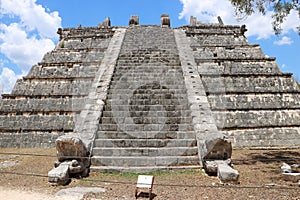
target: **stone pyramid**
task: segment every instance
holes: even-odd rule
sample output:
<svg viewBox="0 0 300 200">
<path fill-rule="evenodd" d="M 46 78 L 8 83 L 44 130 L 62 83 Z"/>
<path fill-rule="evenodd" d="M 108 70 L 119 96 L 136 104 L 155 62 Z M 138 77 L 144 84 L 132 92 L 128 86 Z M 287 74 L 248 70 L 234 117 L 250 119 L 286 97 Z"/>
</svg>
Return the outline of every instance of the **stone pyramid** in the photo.
<svg viewBox="0 0 300 200">
<path fill-rule="evenodd" d="M 176 169 L 197 168 L 201 165 L 199 158 L 206 140 L 223 134 L 229 138 L 234 148 L 293 146 L 300 145 L 300 109 L 299 89 L 297 83 L 289 73 L 281 73 L 274 58 L 265 57 L 259 45 L 250 44 L 244 35 L 245 26 L 224 25 L 220 19 L 218 24 L 203 24 L 192 17 L 190 25 L 170 29 L 170 19 L 166 16 L 162 16 L 161 25 L 139 25 L 138 17 L 134 16 L 127 27 L 110 26 L 109 19 L 95 27 L 84 27 L 59 29 L 60 41 L 54 50 L 46 54 L 41 62 L 33 66 L 27 76 L 17 82 L 11 94 L 3 94 L 0 103 L 0 147 L 53 147 L 57 138 L 63 135 L 75 136 L 81 139 L 88 149 L 93 171 L 146 171 L 164 169 Z"/>
</svg>

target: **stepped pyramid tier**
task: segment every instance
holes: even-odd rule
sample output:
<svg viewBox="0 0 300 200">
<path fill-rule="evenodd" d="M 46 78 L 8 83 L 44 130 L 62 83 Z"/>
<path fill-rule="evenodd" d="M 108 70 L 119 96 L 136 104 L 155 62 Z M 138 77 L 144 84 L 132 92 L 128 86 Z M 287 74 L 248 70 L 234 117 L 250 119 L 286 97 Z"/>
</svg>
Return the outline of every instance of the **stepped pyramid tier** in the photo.
<svg viewBox="0 0 300 200">
<path fill-rule="evenodd" d="M 46 54 L 40 63 L 35 64 L 25 78 L 18 80 L 11 94 L 3 94 L 0 103 L 0 147 L 53 147 L 57 138 L 61 136 L 74 137 L 79 139 L 67 141 L 69 146 L 75 141 L 77 145 L 83 144 L 84 154 L 89 155 L 92 171 L 147 171 L 165 169 L 199 168 L 205 159 L 226 159 L 231 157 L 231 143 L 234 148 L 257 147 L 295 146 L 300 144 L 300 95 L 297 83 L 289 73 L 281 73 L 274 58 L 265 57 L 259 45 L 250 44 L 244 35 L 245 26 L 224 25 L 220 17 L 218 24 L 205 24 L 192 17 L 190 25 L 170 29 L 170 19 L 168 15 L 161 15 L 161 25 L 140 25 L 138 16 L 132 16 L 127 27 L 112 26 L 109 17 L 96 27 L 59 29 L 60 41 L 54 50 Z M 65 141 L 59 139 L 59 144 L 63 146 Z"/>
</svg>

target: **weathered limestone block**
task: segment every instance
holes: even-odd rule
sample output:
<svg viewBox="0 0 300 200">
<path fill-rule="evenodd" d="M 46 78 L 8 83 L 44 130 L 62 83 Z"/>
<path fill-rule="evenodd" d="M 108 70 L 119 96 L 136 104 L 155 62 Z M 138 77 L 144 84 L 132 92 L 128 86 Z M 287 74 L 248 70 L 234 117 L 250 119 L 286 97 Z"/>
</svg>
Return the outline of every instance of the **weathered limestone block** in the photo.
<svg viewBox="0 0 300 200">
<path fill-rule="evenodd" d="M 62 37 L 63 29 L 62 28 L 58 28 L 57 33 L 60 37 L 59 41 L 60 40 L 62 40 L 63 36 Z"/>
<path fill-rule="evenodd" d="M 272 110 L 286 108 L 300 108 L 300 93 L 282 93 L 280 94 L 227 94 L 209 95 L 208 98 L 212 110 L 221 110 L 225 108 L 229 110 L 238 110 L 249 109 L 249 110 L 253 109 L 257 110 L 258 109 L 268 109 Z"/>
<path fill-rule="evenodd" d="M 229 48 L 225 47 L 208 47 L 202 48 L 204 47 L 195 48 L 194 53 L 193 51 L 195 59 L 199 61 L 203 60 L 212 59 L 238 59 L 236 58 L 242 59 L 240 58 L 247 59 L 253 58 L 262 59 L 266 57 L 258 46 L 244 46 L 242 47 L 233 47 Z"/>
<path fill-rule="evenodd" d="M 196 26 L 197 24 L 197 18 L 193 16 L 191 16 L 190 19 L 190 26 Z"/>
<path fill-rule="evenodd" d="M 79 80 L 81 79 L 69 80 L 71 79 L 59 80 L 54 79 L 52 80 L 32 80 L 30 81 L 19 79 L 16 84 L 12 92 L 13 95 L 17 95 L 22 96 L 26 95 L 31 96 L 37 96 L 42 95 L 40 96 L 62 95 L 79 95 L 83 96 L 88 94 L 88 89 L 89 89 L 92 82 L 92 79 L 87 79 Z"/>
<path fill-rule="evenodd" d="M 206 87 L 205 90 L 211 94 L 223 92 L 225 87 L 226 92 L 239 93 L 256 93 L 265 92 L 263 93 L 271 92 L 269 93 L 276 92 L 293 92 L 298 91 L 298 86 L 296 81 L 288 74 L 284 75 L 272 76 L 256 75 L 252 75 L 248 75 L 240 76 L 235 76 L 217 77 L 217 80 L 223 84 L 224 87 L 218 87 L 216 89 L 216 77 L 212 76 L 203 76 L 202 79 L 203 82 Z"/>
<path fill-rule="evenodd" d="M 217 175 L 219 180 L 222 184 L 225 183 L 238 183 L 239 176 L 239 172 L 228 165 L 224 163 L 220 163 L 218 166 L 218 171 Z"/>
<path fill-rule="evenodd" d="M 59 161 L 62 162 L 67 160 L 74 159 L 85 160 L 88 155 L 88 152 L 81 139 L 71 136 L 69 136 L 65 135 L 67 136 L 62 136 L 57 139 L 56 142 L 57 156 Z"/>
<path fill-rule="evenodd" d="M 282 173 L 282 176 L 285 181 L 290 181 L 295 183 L 299 181 L 300 181 L 300 173 Z"/>
<path fill-rule="evenodd" d="M 73 129 L 73 120 L 72 116 L 62 115 L 47 115 L 43 116 L 37 115 L 30 115 L 28 116 L 24 115 L 8 116 L 2 115 L 4 116 L 0 116 L 0 129 L 3 130 L 17 130 L 15 131 L 22 130 L 33 130 L 37 131 L 56 130 L 64 130 L 68 131 Z"/>
<path fill-rule="evenodd" d="M 230 158 L 232 153 L 232 148 L 231 143 L 224 135 L 224 138 L 216 137 L 218 138 L 208 138 L 203 142 L 201 146 L 199 146 L 201 149 L 201 155 L 203 158 L 203 160 L 226 160 Z"/>
<path fill-rule="evenodd" d="M 64 28 L 62 32 L 62 37 L 66 40 L 77 38 L 78 39 L 95 37 L 93 38 L 110 38 L 113 36 L 114 32 L 112 29 L 112 27 L 106 27 L 102 28 L 96 27 L 90 27 L 86 28 L 77 29 L 71 28 Z"/>
<path fill-rule="evenodd" d="M 71 136 L 64 135 L 60 137 L 56 140 L 56 146 L 57 152 L 58 162 L 55 163 L 55 168 L 48 172 L 48 179 L 51 184 L 62 185 L 66 184 L 71 180 L 68 178 L 75 176 L 85 177 L 88 175 L 90 162 L 88 157 L 89 153 L 81 140 L 81 139 Z"/>
<path fill-rule="evenodd" d="M 169 15 L 165 14 L 162 14 L 161 17 L 161 24 L 162 28 L 163 26 L 170 27 L 170 19 Z"/>
<path fill-rule="evenodd" d="M 38 112 L 61 112 L 80 111 L 82 107 L 85 103 L 84 98 L 74 98 L 70 99 L 58 98 L 49 98 L 45 99 L 21 99 L 17 100 L 13 99 L 4 99 L 0 101 L 0 112 L 21 112 L 19 113 L 25 112 L 29 113 Z M 47 105 L 47 107 L 44 106 Z"/>
<path fill-rule="evenodd" d="M 233 146 L 239 148 L 250 146 L 255 147 L 267 147 L 282 146 L 287 147 L 296 146 L 299 144 L 300 132 L 298 127 L 286 127 L 268 128 L 262 127 L 264 128 L 260 128 L 256 127 L 258 128 L 246 129 L 237 129 L 225 131 L 221 131 L 230 138 L 234 138 L 234 141 Z"/>
<path fill-rule="evenodd" d="M 291 166 L 292 172 L 296 173 L 300 173 L 300 164 L 292 164 Z"/>
<path fill-rule="evenodd" d="M 66 185 L 69 181 L 69 166 L 67 165 L 61 165 L 57 167 L 48 172 L 48 181 L 50 184 L 57 185 Z"/>
<path fill-rule="evenodd" d="M 231 46 L 247 45 L 249 44 L 247 40 L 242 36 L 233 37 L 229 37 L 226 35 L 196 35 L 190 38 L 191 44 L 192 45 L 190 45 L 193 50 L 195 50 L 204 46 L 218 46 L 221 42 L 226 49 L 227 48 L 229 49 L 233 47 Z"/>
<path fill-rule="evenodd" d="M 244 35 L 244 34 L 248 29 L 247 30 L 246 25 L 242 25 L 240 29 L 242 35 Z"/>
<path fill-rule="evenodd" d="M 228 160 L 205 160 L 204 163 L 204 168 L 206 173 L 211 174 L 217 174 L 218 170 L 218 165 L 221 164 L 229 165 L 230 167 L 231 163 L 231 159 L 226 159 Z"/>
<path fill-rule="evenodd" d="M 89 78 L 94 77 L 95 74 L 97 70 L 97 66 L 94 64 L 87 64 L 81 63 L 75 64 L 71 63 L 70 65 L 66 64 L 66 65 L 61 64 L 57 64 L 53 66 L 49 67 L 47 67 L 40 65 L 36 65 L 32 67 L 29 73 L 25 78 L 27 79 L 32 78 L 61 78 Z"/>
<path fill-rule="evenodd" d="M 224 23 L 221 17 L 219 15 L 217 18 L 220 25 L 223 26 L 224 24 Z"/>
<path fill-rule="evenodd" d="M 49 63 L 47 64 L 56 63 L 72 63 L 91 62 L 89 61 L 97 62 L 101 62 L 101 61 L 103 58 L 103 52 L 98 50 L 92 50 L 88 52 L 84 51 L 80 51 L 76 52 L 68 51 L 63 52 L 61 51 L 55 51 L 47 53 L 43 58 L 42 63 Z"/>
<path fill-rule="evenodd" d="M 129 22 L 129 26 L 134 25 L 139 25 L 139 16 L 133 15 L 132 17 L 131 15 Z"/>
<path fill-rule="evenodd" d="M 209 34 L 213 35 L 232 34 L 232 36 L 238 36 L 238 33 L 240 33 L 240 26 L 230 26 L 230 28 L 222 28 L 219 24 L 219 23 L 214 24 L 210 24 L 208 25 L 204 23 L 197 21 L 197 26 L 202 27 L 200 28 L 190 27 L 186 27 L 186 35 L 188 36 L 192 35 Z M 210 27 L 208 28 L 201 28 L 203 27 Z"/>
<path fill-rule="evenodd" d="M 264 110 L 260 111 L 254 110 L 248 111 L 224 111 L 226 112 L 220 111 L 213 111 L 213 115 L 216 121 L 218 128 L 250 128 L 266 127 L 291 126 L 300 126 L 300 114 L 299 110 L 278 110 L 280 111 Z"/>
<path fill-rule="evenodd" d="M 98 27 L 110 27 L 111 25 L 111 21 L 109 17 L 106 17 L 108 18 L 104 18 L 106 19 L 101 23 L 98 24 Z"/>
<path fill-rule="evenodd" d="M 283 163 L 281 167 L 282 174 L 283 173 L 291 173 L 292 171 L 292 170 L 291 166 L 286 163 Z"/>
</svg>

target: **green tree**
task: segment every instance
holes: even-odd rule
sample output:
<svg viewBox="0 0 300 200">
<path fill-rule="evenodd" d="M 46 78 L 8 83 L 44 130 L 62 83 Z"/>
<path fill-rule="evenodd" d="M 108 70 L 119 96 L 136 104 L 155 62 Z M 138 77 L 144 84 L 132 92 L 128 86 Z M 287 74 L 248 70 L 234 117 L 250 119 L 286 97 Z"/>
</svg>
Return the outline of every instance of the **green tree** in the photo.
<svg viewBox="0 0 300 200">
<path fill-rule="evenodd" d="M 257 10 L 261 13 L 266 15 L 266 11 L 271 10 L 275 11 L 272 17 L 273 19 L 272 25 L 276 35 L 280 34 L 282 32 L 282 28 L 281 26 L 285 19 L 290 13 L 292 10 L 296 10 L 298 13 L 300 19 L 300 5 L 298 0 L 230 0 L 232 5 L 234 6 L 237 17 L 241 19 L 246 16 L 248 16 L 252 14 Z M 300 35 L 300 23 L 298 27 L 297 27 L 299 35 Z"/>
</svg>

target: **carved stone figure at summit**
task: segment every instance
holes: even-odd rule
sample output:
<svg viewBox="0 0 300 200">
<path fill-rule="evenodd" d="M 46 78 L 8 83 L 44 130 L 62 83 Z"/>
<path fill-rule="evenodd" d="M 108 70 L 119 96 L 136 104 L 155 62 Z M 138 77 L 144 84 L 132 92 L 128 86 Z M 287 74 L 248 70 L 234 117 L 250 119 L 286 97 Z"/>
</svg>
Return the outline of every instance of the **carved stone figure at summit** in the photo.
<svg viewBox="0 0 300 200">
<path fill-rule="evenodd" d="M 129 22 L 129 26 L 132 25 L 139 25 L 139 16 L 133 15 L 132 17 L 131 15 Z"/>
<path fill-rule="evenodd" d="M 170 27 L 170 18 L 168 14 L 162 14 L 161 17 L 161 26 L 165 26 Z"/>
</svg>

